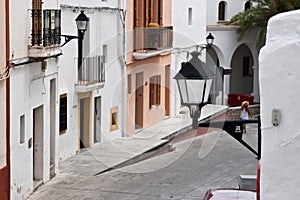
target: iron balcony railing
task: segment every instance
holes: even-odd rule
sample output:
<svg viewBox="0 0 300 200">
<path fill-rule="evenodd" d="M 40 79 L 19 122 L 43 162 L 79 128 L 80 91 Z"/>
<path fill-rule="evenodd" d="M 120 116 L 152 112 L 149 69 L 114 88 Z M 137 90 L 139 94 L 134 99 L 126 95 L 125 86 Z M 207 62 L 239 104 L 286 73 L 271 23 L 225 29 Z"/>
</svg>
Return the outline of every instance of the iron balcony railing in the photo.
<svg viewBox="0 0 300 200">
<path fill-rule="evenodd" d="M 43 46 L 45 47 L 53 45 L 60 45 L 61 39 L 60 40 L 61 32 L 61 11 L 59 10 L 52 10 L 32 9 L 32 30 L 31 37 L 32 35 L 31 44 L 33 46 Z"/>
<path fill-rule="evenodd" d="M 96 56 L 92 57 L 86 57 L 82 58 L 82 65 L 79 67 L 78 72 L 78 79 L 77 84 L 80 85 L 85 86 L 100 83 L 105 82 L 105 57 L 103 56 Z"/>
<path fill-rule="evenodd" d="M 172 48 L 173 36 L 173 28 L 174 27 L 171 26 L 167 27 L 163 27 L 157 28 L 151 27 L 135 28 L 134 31 L 134 51 L 153 50 L 161 50 L 165 49 Z"/>
</svg>

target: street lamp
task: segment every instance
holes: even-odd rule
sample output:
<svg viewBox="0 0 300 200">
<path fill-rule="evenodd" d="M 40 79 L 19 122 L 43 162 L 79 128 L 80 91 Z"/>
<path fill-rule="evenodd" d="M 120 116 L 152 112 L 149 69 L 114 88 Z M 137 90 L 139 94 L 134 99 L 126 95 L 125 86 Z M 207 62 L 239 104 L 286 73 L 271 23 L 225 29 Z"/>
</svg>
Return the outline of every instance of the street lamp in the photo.
<svg viewBox="0 0 300 200">
<path fill-rule="evenodd" d="M 61 45 L 61 47 L 63 46 L 73 39 L 78 39 L 78 77 L 80 81 L 82 77 L 81 67 L 82 63 L 82 62 L 83 40 L 85 31 L 87 30 L 89 19 L 84 13 L 82 10 L 75 20 L 78 32 L 78 36 L 66 35 L 60 35 L 65 38 L 65 42 Z"/>
<path fill-rule="evenodd" d="M 206 104 L 207 104 L 211 88 L 215 75 L 212 70 L 212 69 L 206 66 L 206 63 L 202 62 L 199 58 L 200 52 L 195 51 L 191 53 L 192 57 L 189 62 L 184 63 L 180 71 L 176 74 L 174 78 L 177 82 L 180 94 L 182 104 L 189 107 L 190 112 L 190 116 L 193 120 L 193 129 L 198 129 L 198 119 L 201 113 L 201 108 Z M 210 33 L 207 40 L 210 42 L 213 42 L 213 37 Z M 209 48 L 213 43 L 208 43 L 207 45 L 201 48 L 201 50 L 205 48 Z"/>
<path fill-rule="evenodd" d="M 214 37 L 210 32 L 209 34 L 206 38 L 207 46 L 207 48 L 210 48 L 212 45 L 214 41 Z"/>
<path fill-rule="evenodd" d="M 87 30 L 89 19 L 84 13 L 84 11 L 81 11 L 81 12 L 76 19 L 75 19 L 78 31 L 82 33 L 83 35 L 86 30 Z"/>
<path fill-rule="evenodd" d="M 84 11 L 81 11 L 81 12 L 76 19 L 75 19 L 78 31 L 78 74 L 79 80 L 82 80 L 82 72 L 81 68 L 83 56 L 82 54 L 83 48 L 83 40 L 85 31 L 87 30 L 89 19 L 84 13 Z"/>
<path fill-rule="evenodd" d="M 87 30 L 89 19 L 84 13 L 84 11 L 81 11 L 81 12 L 77 17 L 75 20 L 78 32 L 78 36 L 66 35 L 60 35 L 65 38 L 65 42 L 61 45 L 61 47 L 63 46 L 73 39 L 77 39 L 81 40 L 81 49 L 82 47 L 82 42 L 85 31 Z"/>
</svg>

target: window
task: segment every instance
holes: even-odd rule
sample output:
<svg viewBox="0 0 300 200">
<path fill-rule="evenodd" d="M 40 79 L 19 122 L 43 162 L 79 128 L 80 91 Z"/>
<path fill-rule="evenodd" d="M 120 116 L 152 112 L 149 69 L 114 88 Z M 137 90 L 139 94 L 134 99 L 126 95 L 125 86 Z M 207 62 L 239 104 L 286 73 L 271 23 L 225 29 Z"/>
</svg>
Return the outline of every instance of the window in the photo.
<svg viewBox="0 0 300 200">
<path fill-rule="evenodd" d="M 60 44 L 61 30 L 61 26 L 60 22 L 61 14 L 60 10 L 43 10 L 44 19 L 43 36 L 43 46 L 58 45 Z"/>
<path fill-rule="evenodd" d="M 151 108 L 152 105 L 160 105 L 160 100 L 161 84 L 161 76 L 159 75 L 155 76 L 152 76 L 150 79 L 149 100 L 149 107 Z"/>
<path fill-rule="evenodd" d="M 42 1 L 40 0 L 33 0 L 32 3 L 32 46 L 37 45 L 41 45 L 41 39 L 42 41 L 41 35 L 42 29 L 41 31 L 42 23 Z"/>
<path fill-rule="evenodd" d="M 62 94 L 61 96 L 60 94 L 60 98 L 59 113 L 59 128 L 60 134 L 66 133 L 67 129 L 67 94 Z"/>
<path fill-rule="evenodd" d="M 250 57 L 248 56 L 244 57 L 243 58 L 243 75 L 244 77 L 248 76 L 252 76 L 253 72 L 252 73 L 252 68 L 250 62 Z"/>
<path fill-rule="evenodd" d="M 25 115 L 21 115 L 23 116 L 20 116 L 20 144 L 23 144 L 25 141 Z"/>
<path fill-rule="evenodd" d="M 192 25 L 192 8 L 188 8 L 188 25 Z"/>
<path fill-rule="evenodd" d="M 148 27 L 150 23 L 156 23 L 160 25 L 162 24 L 163 9 L 163 0 L 134 0 L 134 27 Z"/>
<path fill-rule="evenodd" d="M 114 107 L 110 109 L 110 131 L 114 131 L 118 129 L 118 107 Z"/>
<path fill-rule="evenodd" d="M 127 81 L 127 88 L 128 94 L 131 94 L 132 90 L 132 75 L 130 74 L 128 74 Z"/>
<path fill-rule="evenodd" d="M 250 3 L 249 1 L 245 3 L 244 11 L 245 9 L 245 11 L 251 8 L 251 1 Z"/>
<path fill-rule="evenodd" d="M 224 1 L 221 1 L 219 4 L 218 20 L 220 21 L 224 21 L 225 19 L 225 6 L 226 6 Z"/>
<path fill-rule="evenodd" d="M 32 40 L 31 42 L 32 46 L 41 46 L 60 45 L 61 29 L 61 14 L 60 10 L 42 10 L 42 0 L 33 0 L 32 3 L 32 31 L 31 36 L 32 34 Z"/>
<path fill-rule="evenodd" d="M 102 49 L 103 51 L 103 60 L 104 58 L 103 62 L 106 63 L 108 62 L 108 45 L 103 45 Z"/>
</svg>

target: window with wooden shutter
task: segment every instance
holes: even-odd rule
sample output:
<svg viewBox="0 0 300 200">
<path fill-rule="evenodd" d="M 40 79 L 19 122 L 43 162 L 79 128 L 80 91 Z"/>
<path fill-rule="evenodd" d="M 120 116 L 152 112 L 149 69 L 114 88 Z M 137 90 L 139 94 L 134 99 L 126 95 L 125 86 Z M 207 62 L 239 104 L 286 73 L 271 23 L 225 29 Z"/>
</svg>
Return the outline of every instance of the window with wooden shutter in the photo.
<svg viewBox="0 0 300 200">
<path fill-rule="evenodd" d="M 42 1 L 40 0 L 32 0 L 32 46 L 38 45 L 39 47 L 42 43 Z"/>
<path fill-rule="evenodd" d="M 150 78 L 150 82 L 149 97 L 149 107 L 151 108 L 152 105 L 160 105 L 161 87 L 161 76 L 159 75 L 155 75 L 157 76 L 153 76 Z"/>
<path fill-rule="evenodd" d="M 163 5 L 163 1 L 161 0 L 134 0 L 134 27 L 148 27 L 150 23 L 156 23 L 160 25 L 162 24 L 162 18 L 163 10 L 162 12 Z"/>
</svg>

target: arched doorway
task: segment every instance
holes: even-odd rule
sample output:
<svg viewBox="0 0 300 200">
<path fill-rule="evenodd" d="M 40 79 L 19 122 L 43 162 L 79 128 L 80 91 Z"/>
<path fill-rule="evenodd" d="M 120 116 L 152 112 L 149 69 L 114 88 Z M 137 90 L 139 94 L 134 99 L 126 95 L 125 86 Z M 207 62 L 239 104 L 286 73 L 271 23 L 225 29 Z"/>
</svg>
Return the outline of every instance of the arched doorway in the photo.
<svg viewBox="0 0 300 200">
<path fill-rule="evenodd" d="M 232 71 L 230 78 L 230 93 L 251 94 L 253 91 L 253 66 L 254 62 L 253 60 L 253 56 L 249 48 L 246 44 L 241 44 L 235 51 L 232 57 L 231 63 L 231 67 Z"/>
<path fill-rule="evenodd" d="M 223 74 L 221 68 L 223 69 L 225 68 L 221 67 L 221 62 L 223 62 L 223 57 L 221 53 L 221 59 L 221 61 L 218 55 L 220 54 L 219 52 L 220 52 L 218 48 L 215 45 L 214 47 L 206 49 L 206 63 L 208 66 L 212 66 L 216 76 L 213 83 L 210 95 L 210 102 L 214 104 L 224 105 L 224 81 Z"/>
</svg>

